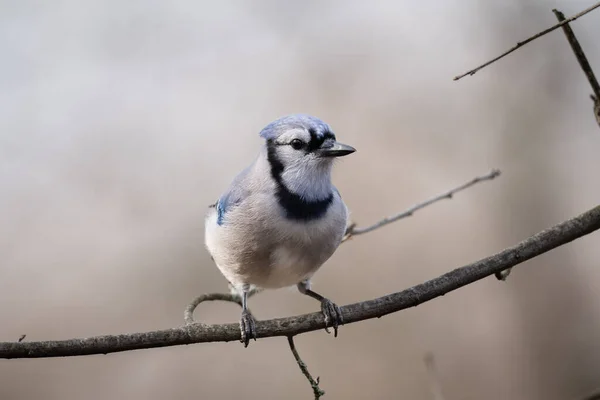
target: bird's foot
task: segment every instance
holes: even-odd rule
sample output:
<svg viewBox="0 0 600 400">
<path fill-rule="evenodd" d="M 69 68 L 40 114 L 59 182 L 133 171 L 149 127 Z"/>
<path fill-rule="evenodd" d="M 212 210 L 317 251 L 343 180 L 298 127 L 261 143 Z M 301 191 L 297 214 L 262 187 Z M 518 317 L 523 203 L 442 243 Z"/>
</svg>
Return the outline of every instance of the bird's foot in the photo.
<svg viewBox="0 0 600 400">
<path fill-rule="evenodd" d="M 321 301 L 321 309 L 324 316 L 326 326 L 325 329 L 327 333 L 331 333 L 328 328 L 331 326 L 334 330 L 334 337 L 337 337 L 338 330 L 338 326 L 343 324 L 343 317 L 340 309 L 334 302 L 324 297 Z"/>
<path fill-rule="evenodd" d="M 251 313 L 247 310 L 243 310 L 242 313 L 240 323 L 241 338 L 241 342 L 244 343 L 244 347 L 248 346 L 250 339 L 254 339 L 256 342 L 256 335 L 255 320 Z"/>
</svg>

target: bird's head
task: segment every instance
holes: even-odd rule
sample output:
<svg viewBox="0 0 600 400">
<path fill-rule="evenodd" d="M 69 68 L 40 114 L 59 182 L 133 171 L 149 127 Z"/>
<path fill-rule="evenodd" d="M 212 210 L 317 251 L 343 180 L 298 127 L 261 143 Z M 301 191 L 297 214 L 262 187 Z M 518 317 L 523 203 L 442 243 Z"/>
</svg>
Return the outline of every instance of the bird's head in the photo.
<svg viewBox="0 0 600 400">
<path fill-rule="evenodd" d="M 334 134 L 328 124 L 315 117 L 301 114 L 295 114 L 280 118 L 270 123 L 260 132 L 260 136 L 266 140 L 267 155 L 273 177 L 281 182 L 290 190 L 310 200 L 321 198 L 331 191 L 330 174 L 334 159 L 356 152 L 353 147 L 337 142 Z"/>
</svg>

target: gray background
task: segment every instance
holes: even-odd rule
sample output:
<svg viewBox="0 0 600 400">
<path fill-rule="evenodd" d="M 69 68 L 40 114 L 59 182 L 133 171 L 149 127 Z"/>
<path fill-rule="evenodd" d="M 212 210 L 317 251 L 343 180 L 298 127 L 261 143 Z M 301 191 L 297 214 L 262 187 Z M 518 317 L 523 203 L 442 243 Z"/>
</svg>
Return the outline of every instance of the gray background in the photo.
<svg viewBox="0 0 600 400">
<path fill-rule="evenodd" d="M 311 113 L 331 123 L 340 140 L 356 147 L 359 152 L 337 163 L 334 178 L 357 223 L 368 224 L 497 167 L 503 170 L 502 178 L 479 186 L 395 224 L 345 243 L 314 279 L 314 288 L 342 304 L 368 299 L 408 287 L 499 250 L 599 203 L 600 132 L 591 112 L 590 89 L 561 31 L 555 31 L 473 76 L 454 83 L 451 78 L 483 62 L 556 21 L 550 10 L 557 6 L 569 16 L 591 5 L 584 1 L 353 1 L 306 2 L 106 1 L 4 1 L 0 3 L 0 341 L 13 341 L 25 332 L 28 340 L 61 339 L 166 328 L 181 325 L 185 305 L 198 293 L 226 290 L 226 284 L 203 247 L 203 220 L 206 210 L 238 171 L 252 161 L 260 145 L 259 130 L 273 118 L 293 112 Z M 490 278 L 424 305 L 379 319 L 342 327 L 337 340 L 321 331 L 297 337 L 297 347 L 331 399 L 433 399 L 423 359 L 427 351 L 435 354 L 440 384 L 447 399 L 576 399 L 600 386 L 600 237 L 595 234 L 540 257 L 515 270 L 506 284 Z M 312 395 L 282 337 L 250 343 L 248 350 L 238 343 L 198 345 L 67 359 L 0 360 L 0 399 L 307 399 Z M 260 320 L 315 311 L 319 305 L 288 288 L 253 297 L 251 307 Z M 600 74 L 600 10 L 575 22 L 574 28 L 596 72 Z M 198 310 L 207 323 L 237 322 L 240 310 L 233 304 L 208 304 Z"/>
</svg>

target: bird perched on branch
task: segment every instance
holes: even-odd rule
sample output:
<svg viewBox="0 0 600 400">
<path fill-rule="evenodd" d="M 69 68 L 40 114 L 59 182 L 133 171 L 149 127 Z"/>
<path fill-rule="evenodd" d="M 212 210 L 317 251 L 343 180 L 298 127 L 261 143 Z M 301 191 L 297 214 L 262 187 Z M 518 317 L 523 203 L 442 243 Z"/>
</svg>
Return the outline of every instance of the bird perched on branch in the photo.
<svg viewBox="0 0 600 400">
<path fill-rule="evenodd" d="M 311 290 L 310 280 L 314 273 L 330 258 L 341 242 L 346 230 L 348 215 L 347 209 L 338 191 L 330 181 L 334 158 L 354 153 L 355 148 L 338 142 L 329 125 L 312 116 L 298 114 L 283 117 L 268 124 L 260 133 L 265 142 L 256 160 L 236 176 L 228 189 L 210 210 L 205 220 L 205 244 L 217 266 L 232 288 L 241 297 L 242 311 L 240 325 L 242 341 L 246 347 L 252 337 L 256 340 L 255 322 L 247 306 L 247 298 L 251 290 L 274 289 L 296 285 L 300 292 L 320 301 L 326 327 L 332 326 L 336 337 L 338 327 L 343 321 L 341 311 L 335 303 Z"/>
</svg>

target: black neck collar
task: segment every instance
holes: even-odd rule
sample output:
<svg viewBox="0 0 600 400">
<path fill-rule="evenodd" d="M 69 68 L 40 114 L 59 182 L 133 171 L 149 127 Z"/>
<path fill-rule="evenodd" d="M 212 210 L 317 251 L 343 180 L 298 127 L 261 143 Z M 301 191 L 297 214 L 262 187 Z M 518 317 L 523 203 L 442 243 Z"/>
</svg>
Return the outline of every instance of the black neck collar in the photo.
<svg viewBox="0 0 600 400">
<path fill-rule="evenodd" d="M 309 201 L 302 198 L 297 194 L 290 191 L 285 185 L 281 176 L 285 167 L 277 157 L 276 150 L 276 145 L 271 141 L 267 141 L 267 156 L 271 169 L 271 174 L 276 183 L 276 194 L 278 202 L 284 209 L 288 218 L 296 220 L 312 220 L 317 219 L 325 214 L 333 200 L 333 193 L 329 193 L 327 197 L 319 200 Z"/>
</svg>

